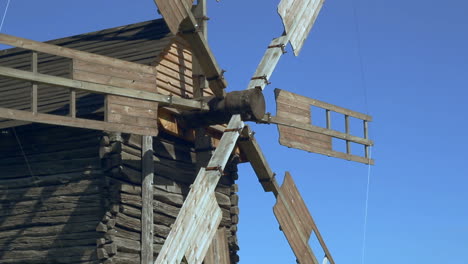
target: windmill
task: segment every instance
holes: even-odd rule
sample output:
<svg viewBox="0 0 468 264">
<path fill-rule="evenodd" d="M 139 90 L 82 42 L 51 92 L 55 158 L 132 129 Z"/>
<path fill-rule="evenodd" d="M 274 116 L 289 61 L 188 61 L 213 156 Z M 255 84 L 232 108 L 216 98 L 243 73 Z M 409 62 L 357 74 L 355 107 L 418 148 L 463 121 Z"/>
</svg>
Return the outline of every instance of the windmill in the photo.
<svg viewBox="0 0 468 264">
<path fill-rule="evenodd" d="M 224 167 L 237 141 L 248 157 L 265 191 L 274 193 L 277 199 L 274 211 L 276 217 L 296 256 L 298 263 L 319 263 L 307 242 L 313 230 L 325 253 L 325 259 L 332 263 L 334 261 L 318 229 L 308 211 L 289 173 L 286 174 L 283 186 L 279 186 L 248 126 L 244 125 L 243 120 L 277 124 L 280 135 L 280 143 L 286 146 L 369 164 L 374 164 L 369 155 L 369 148 L 373 143 L 368 138 L 368 123 L 373 119 L 369 116 L 323 102 L 281 90 L 275 90 L 277 109 L 277 116 L 266 115 L 258 118 L 265 104 L 258 91 L 262 91 L 269 83 L 269 79 L 288 43 L 292 45 L 295 56 L 299 55 L 304 42 L 318 15 L 323 4 L 322 0 L 281 0 L 278 10 L 284 25 L 284 33 L 271 41 L 247 88 L 252 92 L 244 94 L 243 102 L 249 105 L 247 113 L 243 111 L 233 114 L 230 118 L 219 145 L 206 166 L 201 168 L 172 230 L 155 263 L 178 263 L 185 257 L 189 263 L 201 263 L 220 222 L 220 211 L 212 192 L 223 172 Z M 191 10 L 192 0 L 173 1 L 155 0 L 161 14 L 174 34 L 182 33 L 191 45 L 209 84 L 216 97 L 224 97 L 227 83 L 203 35 Z M 325 128 L 313 126 L 310 119 L 310 111 L 311 105 L 325 109 L 327 124 Z M 331 111 L 345 115 L 346 134 L 331 129 Z M 350 135 L 350 117 L 363 120 L 364 139 Z M 332 137 L 346 140 L 346 154 L 332 150 Z M 363 145 L 365 149 L 365 157 L 351 155 L 351 142 Z M 215 116 L 208 114 L 208 118 L 212 121 Z M 204 119 L 202 115 L 195 115 L 197 119 Z"/>
<path fill-rule="evenodd" d="M 158 135 L 154 124 L 157 119 L 152 114 L 143 125 L 140 119 L 117 120 L 125 110 L 134 107 L 146 107 L 145 111 L 154 114 L 160 107 L 167 107 L 180 116 L 180 123 L 202 130 L 209 125 L 228 124 L 222 128 L 223 135 L 214 152 L 206 157 L 206 162 L 201 162 L 197 176 L 155 263 L 179 263 L 185 258 L 188 263 L 202 263 L 222 217 L 214 192 L 234 148 L 238 146 L 252 165 L 264 190 L 273 193 L 277 200 L 274 213 L 300 264 L 319 263 L 307 243 L 313 231 L 316 235 L 330 264 L 334 261 L 300 195 L 289 172 L 280 187 L 251 130 L 244 122 L 248 121 L 277 125 L 280 133 L 280 145 L 368 164 L 374 164 L 369 155 L 369 148 L 373 143 L 368 137 L 368 123 L 372 120 L 370 116 L 282 90 L 275 90 L 277 111 L 276 117 L 266 112 L 263 92 L 287 44 L 291 43 L 294 52 L 297 56 L 322 7 L 323 0 L 281 0 L 278 10 L 284 25 L 284 33 L 271 41 L 246 90 L 226 93 L 227 82 L 207 42 L 204 30 L 206 24 L 206 1 L 200 0 L 195 6 L 193 0 L 154 0 L 173 35 L 180 36 L 188 43 L 197 62 L 198 69 L 194 69 L 194 76 L 198 85 L 212 91 L 213 96 L 203 97 L 201 91 L 196 91 L 193 99 L 161 94 L 144 90 L 130 89 L 136 87 L 134 75 L 148 83 L 156 79 L 156 73 L 153 67 L 71 49 L 0 34 L 0 43 L 32 50 L 31 72 L 0 66 L 0 76 L 32 82 L 31 111 L 0 108 L 0 118 L 9 119 L 7 124 L 22 122 L 40 122 L 50 124 L 113 131 L 143 135 L 142 148 L 143 163 L 152 165 L 143 166 L 143 178 L 141 193 L 143 199 L 141 215 L 147 222 L 142 221 L 141 233 L 142 263 L 152 263 L 152 231 L 152 196 L 151 191 L 153 164 L 147 161 L 147 153 L 152 151 L 152 136 Z M 38 52 L 72 59 L 73 69 L 82 70 L 86 67 L 93 69 L 111 68 L 108 74 L 123 79 L 122 74 L 131 75 L 130 79 L 115 83 L 100 83 L 97 79 L 73 77 L 65 78 L 38 73 Z M 38 83 L 70 88 L 70 116 L 62 116 L 40 113 L 38 109 Z M 76 101 L 78 91 L 106 94 L 105 121 L 87 120 L 77 117 Z M 326 127 L 311 125 L 311 106 L 325 109 Z M 344 133 L 332 129 L 331 112 L 344 115 L 346 129 Z M 350 122 L 352 118 L 363 120 L 363 138 L 350 134 Z M 333 150 L 332 138 L 346 140 L 346 153 Z M 352 154 L 351 143 L 361 144 L 365 150 L 362 156 Z M 120 110 L 110 108 L 119 100 Z M 108 147 L 109 152 L 115 151 Z"/>
</svg>

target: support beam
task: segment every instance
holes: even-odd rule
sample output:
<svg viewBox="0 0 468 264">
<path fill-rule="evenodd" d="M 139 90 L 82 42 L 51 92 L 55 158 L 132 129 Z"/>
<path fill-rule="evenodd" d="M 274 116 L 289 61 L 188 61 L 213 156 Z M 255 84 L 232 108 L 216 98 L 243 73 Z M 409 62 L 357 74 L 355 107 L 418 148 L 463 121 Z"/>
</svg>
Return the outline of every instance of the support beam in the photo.
<svg viewBox="0 0 468 264">
<path fill-rule="evenodd" d="M 0 33 L 0 43 L 12 46 L 35 51 L 68 58 L 84 60 L 85 61 L 99 64 L 110 65 L 121 68 L 125 68 L 129 70 L 134 70 L 140 72 L 153 74 L 157 71 L 154 67 L 109 57 L 92 53 L 81 51 L 59 46 L 22 38 Z"/>
<path fill-rule="evenodd" d="M 154 264 L 179 263 L 185 255 L 189 261 L 195 261 L 189 263 L 202 263 L 203 260 L 215 234 L 221 217 L 221 212 L 214 196 L 214 191 L 237 141 L 239 134 L 238 130 L 244 126 L 239 115 L 235 115 L 231 120 L 221 139 L 219 144 L 208 164 L 206 170 L 202 168 L 199 172 L 172 228 Z"/>
<path fill-rule="evenodd" d="M 66 78 L 36 73 L 0 66 L 0 76 L 16 79 L 29 81 L 37 83 L 47 84 L 56 86 L 69 88 L 101 94 L 108 94 L 129 97 L 129 98 L 142 99 L 150 101 L 159 102 L 163 106 L 171 106 L 179 109 L 190 110 L 201 110 L 208 111 L 209 107 L 202 102 L 198 101 L 154 93 L 121 87 L 100 84 L 83 81 L 73 80 Z"/>
<path fill-rule="evenodd" d="M 266 192 L 273 192 L 277 196 L 279 187 L 275 179 L 275 174 L 271 169 L 265 157 L 253 135 L 253 133 L 247 125 L 243 131 L 240 139 L 238 144 L 243 154 L 244 153 L 251 164 L 262 186 Z"/>
<path fill-rule="evenodd" d="M 141 238 L 141 264 L 149 264 L 153 263 L 153 239 L 154 235 L 153 228 L 153 179 L 154 173 L 153 150 L 153 145 L 152 136 L 142 136 L 142 200 L 141 231 L 142 229 Z"/>
<path fill-rule="evenodd" d="M 150 135 L 157 136 L 157 128 L 152 128 L 132 126 L 123 124 L 114 123 L 78 118 L 71 118 L 73 117 L 55 115 L 38 113 L 34 114 L 28 111 L 17 110 L 4 108 L 0 108 L 0 118 L 10 119 L 31 122 L 36 122 L 54 125 L 75 127 L 116 132 L 131 133 L 141 135 Z"/>
</svg>

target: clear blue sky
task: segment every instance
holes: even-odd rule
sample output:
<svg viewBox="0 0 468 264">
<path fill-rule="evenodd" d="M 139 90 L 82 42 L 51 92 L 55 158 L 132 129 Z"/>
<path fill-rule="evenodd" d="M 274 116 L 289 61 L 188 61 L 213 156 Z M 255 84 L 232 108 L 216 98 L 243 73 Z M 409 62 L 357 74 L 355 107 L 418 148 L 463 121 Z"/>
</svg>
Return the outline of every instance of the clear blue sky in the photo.
<svg viewBox="0 0 468 264">
<path fill-rule="evenodd" d="M 466 107 L 468 103 L 468 2 L 459 0 L 434 1 L 372 0 L 354 0 L 358 19 L 353 16 L 353 1 L 327 0 L 300 56 L 296 58 L 290 52 L 284 56 L 271 79 L 272 83 L 266 90 L 269 111 L 274 112 L 273 88 L 280 88 L 359 111 L 368 112 L 374 117 L 370 133 L 376 144 L 372 151 L 376 164 L 371 171 L 366 264 L 423 263 L 468 263 L 468 171 L 467 167 L 468 155 Z M 257 138 L 279 180 L 287 169 L 291 172 L 337 263 L 348 264 L 361 264 L 361 257 L 367 166 L 287 148 L 278 145 L 277 130 L 273 125 L 254 125 Z M 156 18 L 156 9 L 152 0 L 125 1 L 121 0 L 43 1 L 12 0 L 3 29 L 4 33 L 42 41 Z M 228 71 L 226 75 L 232 90 L 244 89 L 270 40 L 282 34 L 282 25 L 275 9 L 279 1 L 209 1 L 210 28 L 209 33 L 210 43 L 221 66 Z M 295 263 L 293 255 L 272 213 L 273 194 L 263 192 L 249 165 L 241 165 L 239 185 L 241 214 L 239 233 L 241 263 Z M 1 0 L 1 11 L 7 1 Z M 357 52 L 359 41 L 362 53 Z M 360 58 L 363 63 L 363 72 L 360 66 Z M 357 35 L 356 22 L 360 31 Z"/>
</svg>

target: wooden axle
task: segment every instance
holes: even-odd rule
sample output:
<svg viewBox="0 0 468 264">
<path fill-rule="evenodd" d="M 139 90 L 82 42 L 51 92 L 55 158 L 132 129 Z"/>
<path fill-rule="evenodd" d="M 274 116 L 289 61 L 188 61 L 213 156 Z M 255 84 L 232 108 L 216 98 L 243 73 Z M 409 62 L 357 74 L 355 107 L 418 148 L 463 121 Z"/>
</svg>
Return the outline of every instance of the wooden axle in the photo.
<svg viewBox="0 0 468 264">
<path fill-rule="evenodd" d="M 224 124 L 228 122 L 232 115 L 240 114 L 243 121 L 259 121 L 265 116 L 265 100 L 261 89 L 255 88 L 256 89 L 251 89 L 227 93 L 225 97 L 221 98 L 212 96 L 204 98 L 204 100 L 209 107 L 209 112 L 193 111 L 187 111 L 182 113 L 182 121 L 185 126 L 193 128 L 218 124 Z"/>
</svg>

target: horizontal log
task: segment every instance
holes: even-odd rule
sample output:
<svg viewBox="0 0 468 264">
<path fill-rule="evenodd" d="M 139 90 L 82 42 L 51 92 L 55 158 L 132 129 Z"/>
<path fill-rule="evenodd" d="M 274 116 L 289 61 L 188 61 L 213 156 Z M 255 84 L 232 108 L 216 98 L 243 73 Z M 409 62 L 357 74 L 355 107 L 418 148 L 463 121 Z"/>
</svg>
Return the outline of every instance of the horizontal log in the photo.
<svg viewBox="0 0 468 264">
<path fill-rule="evenodd" d="M 84 218 L 79 224 L 75 224 L 71 225 L 66 223 L 53 225 L 43 226 L 21 227 L 20 232 L 21 230 L 21 237 L 44 237 L 53 234 L 75 233 L 79 233 L 91 231 L 93 232 L 96 227 L 97 223 L 94 219 L 91 221 L 86 221 Z M 5 238 L 9 238 L 17 236 L 19 229 L 11 229 L 13 230 L 0 231 L 0 237 Z"/>
<path fill-rule="evenodd" d="M 1 225 L 0 230 L 6 230 L 14 228 L 19 228 L 47 224 L 78 223 L 82 221 L 90 221 L 95 220 L 98 222 L 99 215 L 103 215 L 105 213 L 101 207 L 81 208 L 78 210 L 74 209 L 70 210 L 60 210 L 54 211 L 40 212 L 28 213 L 19 215 L 3 217 L 0 218 Z"/>
<path fill-rule="evenodd" d="M 99 64 L 104 64 L 121 68 L 125 68 L 146 73 L 153 74 L 154 72 L 154 68 L 149 66 L 139 64 L 108 57 L 100 55 L 72 49 L 68 48 L 21 38 L 16 37 L 4 34 L 0 34 L 0 43 L 13 46 L 32 50 L 46 53 L 58 56 L 70 58 L 74 59 L 78 59 Z"/>
<path fill-rule="evenodd" d="M 2 259 L 2 263 L 69 263 L 76 262 L 97 260 L 96 250 L 95 246 L 71 247 L 65 247 L 56 249 L 44 250 L 36 250 L 6 251 L 0 254 L 0 259 Z M 14 262 L 15 260 L 20 262 Z"/>
<path fill-rule="evenodd" d="M 9 109 L 4 108 L 0 108 L 0 117 L 2 118 L 25 121 L 42 123 L 54 125 L 58 125 L 82 128 L 119 132 L 133 133 L 145 135 L 157 135 L 157 129 L 155 128 L 136 127 L 122 124 L 112 123 L 87 119 L 79 118 L 73 118 L 65 116 L 46 114 L 33 114 L 32 112 Z"/>
<path fill-rule="evenodd" d="M 193 109 L 209 111 L 209 106 L 203 105 L 196 101 L 177 97 L 170 97 L 159 94 L 138 90 L 116 86 L 106 85 L 83 81 L 73 80 L 65 78 L 18 70 L 0 66 L 0 76 L 30 81 L 38 83 L 46 84 L 69 88 L 86 91 L 93 93 L 104 94 L 109 94 L 128 97 L 138 99 L 145 98 L 145 100 L 157 102 L 164 106 L 173 106 L 181 109 L 190 110 L 195 110 Z"/>
<path fill-rule="evenodd" d="M 35 177 L 33 178 L 28 175 L 26 177 L 22 178 L 7 179 L 5 180 L 0 179 L 0 190 L 4 190 L 7 189 L 11 190 L 19 188 L 32 187 L 37 187 L 53 185 L 59 185 L 77 181 L 82 180 L 91 179 L 95 179 L 102 176 L 103 172 L 100 170 L 87 169 L 78 172 L 64 173 L 55 174 L 47 175 L 43 175 L 39 177 Z"/>
<path fill-rule="evenodd" d="M 54 248 L 58 248 L 76 246 L 93 246 L 99 235 L 95 232 L 83 232 L 79 233 L 59 233 L 47 236 L 35 237 L 25 237 L 21 236 L 17 237 L 4 237 L 0 238 L 0 256 L 2 251 L 25 250 L 42 250 L 46 251 Z"/>
</svg>

